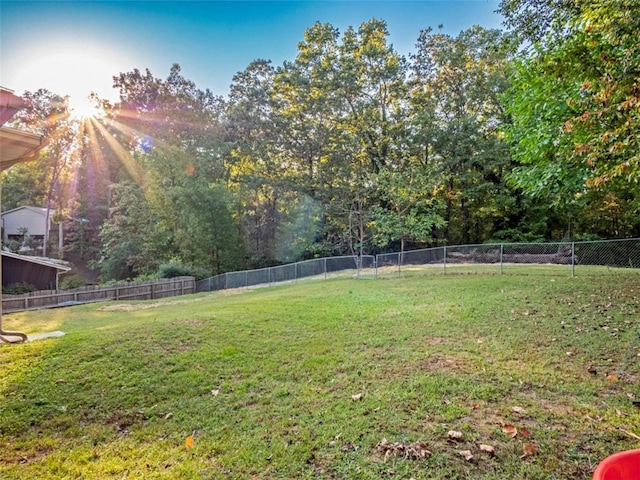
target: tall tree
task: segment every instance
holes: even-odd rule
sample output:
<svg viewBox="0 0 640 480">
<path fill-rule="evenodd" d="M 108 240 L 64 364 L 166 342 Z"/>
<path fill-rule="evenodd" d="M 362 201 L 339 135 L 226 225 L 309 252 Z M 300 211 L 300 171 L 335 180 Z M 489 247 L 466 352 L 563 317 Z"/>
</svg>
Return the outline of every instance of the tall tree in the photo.
<svg viewBox="0 0 640 480">
<path fill-rule="evenodd" d="M 47 208 L 46 223 L 52 220 L 60 223 L 67 216 L 72 198 L 72 194 L 69 190 L 71 169 L 77 162 L 78 126 L 69 113 L 68 98 L 60 96 L 45 89 L 41 89 L 34 92 L 24 92 L 23 97 L 31 106 L 19 112 L 13 121 L 19 128 L 42 135 L 45 140 L 45 145 L 35 163 L 14 167 L 5 177 L 6 184 L 3 184 L 3 205 L 33 204 Z M 42 247 L 42 255 L 47 256 L 50 252 L 49 232 L 47 230 Z M 56 252 L 60 257 L 63 252 Z"/>
<path fill-rule="evenodd" d="M 446 225 L 442 234 L 446 241 L 456 243 L 480 242 L 490 237 L 504 217 L 508 216 L 513 194 L 505 184 L 504 177 L 511 167 L 511 161 L 506 143 L 502 141 L 499 127 L 507 120 L 498 96 L 507 88 L 506 71 L 510 62 L 510 54 L 501 32 L 476 26 L 462 32 L 456 37 L 434 32 L 430 29 L 423 30 L 420 34 L 412 60 L 411 95 L 411 119 L 414 129 L 415 150 L 432 176 L 438 180 L 433 190 L 444 205 L 443 215 Z"/>
<path fill-rule="evenodd" d="M 212 273 L 219 273 L 219 268 L 230 268 L 229 264 L 220 260 L 226 252 L 237 251 L 240 243 L 236 237 L 219 234 L 219 224 L 235 225 L 230 205 L 224 207 L 220 204 L 229 201 L 229 197 L 219 194 L 219 185 L 226 187 L 229 171 L 225 163 L 229 148 L 224 138 L 225 132 L 223 124 L 224 102 L 209 91 L 202 91 L 180 74 L 180 67 L 176 63 L 165 80 L 156 78 L 147 70 L 145 74 L 135 70 L 114 77 L 114 84 L 120 91 L 120 101 L 112 108 L 110 117 L 99 133 L 121 156 L 130 178 L 138 182 L 145 196 L 145 202 L 140 204 L 157 223 L 147 241 L 155 255 L 155 263 L 175 259 L 206 268 Z M 105 256 L 118 252 L 115 242 L 105 245 Z M 199 203 L 193 198 L 196 193 L 200 196 Z M 210 216 L 215 212 L 216 222 Z"/>
</svg>

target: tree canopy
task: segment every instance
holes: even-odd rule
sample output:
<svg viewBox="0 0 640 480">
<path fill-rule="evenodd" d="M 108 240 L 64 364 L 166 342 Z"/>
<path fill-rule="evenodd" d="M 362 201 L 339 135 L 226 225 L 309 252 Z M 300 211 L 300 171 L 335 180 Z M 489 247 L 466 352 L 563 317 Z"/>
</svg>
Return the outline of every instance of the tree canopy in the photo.
<svg viewBox="0 0 640 480">
<path fill-rule="evenodd" d="M 633 0 L 612 1 L 504 0 L 499 8 L 505 17 L 506 32 L 474 26 L 453 37 L 427 27 L 417 36 L 414 52 L 404 57 L 393 48 L 385 21 L 375 18 L 341 32 L 328 23 L 316 23 L 306 31 L 294 58 L 277 65 L 259 58 L 235 75 L 227 98 L 199 88 L 174 63 L 165 79 L 139 68 L 113 76 L 120 99 L 113 104 L 97 98 L 106 115 L 76 122 L 68 114 L 66 100 L 44 90 L 24 94 L 35 105 L 16 120 L 24 127 L 45 133 L 50 140 L 38 163 L 22 165 L 3 173 L 3 206 L 49 205 L 66 225 L 65 254 L 89 263 L 107 280 L 157 274 L 162 265 L 183 264 L 206 275 L 326 255 L 372 253 L 444 244 L 579 238 L 640 236 L 640 206 L 638 202 L 640 98 L 639 8 Z"/>
</svg>

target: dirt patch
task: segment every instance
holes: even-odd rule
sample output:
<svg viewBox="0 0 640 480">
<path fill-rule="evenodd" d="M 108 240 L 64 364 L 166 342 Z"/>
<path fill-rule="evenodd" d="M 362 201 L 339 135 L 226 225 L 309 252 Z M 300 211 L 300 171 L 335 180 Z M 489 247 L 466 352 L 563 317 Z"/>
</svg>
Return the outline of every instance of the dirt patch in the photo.
<svg viewBox="0 0 640 480">
<path fill-rule="evenodd" d="M 465 358 L 446 356 L 437 354 L 421 360 L 407 364 L 407 369 L 411 371 L 418 371 L 441 372 L 455 373 L 468 372 L 475 369 Z"/>
<path fill-rule="evenodd" d="M 435 346 L 447 343 L 447 339 L 443 337 L 431 337 L 424 339 L 424 344 L 428 346 Z"/>
<path fill-rule="evenodd" d="M 406 377 L 414 374 L 418 372 L 435 372 L 449 374 L 471 373 L 477 369 L 474 365 L 464 358 L 434 354 L 429 357 L 404 363 L 405 364 L 395 365 L 389 370 L 385 372 L 385 376 L 398 377 Z"/>
<path fill-rule="evenodd" d="M 104 306 L 99 308 L 98 311 L 134 311 L 155 308 L 167 306 L 191 303 L 202 300 L 202 298 L 195 298 L 197 299 L 184 300 L 166 301 L 150 303 L 128 304 L 119 304 Z"/>
<path fill-rule="evenodd" d="M 189 318 L 185 319 L 179 319 L 181 320 L 175 322 L 176 325 L 185 325 L 191 327 L 202 327 L 205 323 L 201 320 L 203 319 L 195 318 Z"/>
</svg>

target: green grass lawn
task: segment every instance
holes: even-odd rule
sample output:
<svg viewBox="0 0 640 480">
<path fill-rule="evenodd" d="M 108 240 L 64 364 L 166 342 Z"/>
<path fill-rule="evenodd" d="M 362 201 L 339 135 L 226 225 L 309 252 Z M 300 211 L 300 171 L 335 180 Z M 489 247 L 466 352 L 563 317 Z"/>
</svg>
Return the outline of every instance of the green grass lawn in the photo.
<svg viewBox="0 0 640 480">
<path fill-rule="evenodd" d="M 0 347 L 0 479 L 204 478 L 468 479 L 589 479 L 596 463 L 613 452 L 640 447 L 640 410 L 631 403 L 640 393 L 640 343 L 638 339 L 640 279 L 636 271 L 577 278 L 536 275 L 451 275 L 309 282 L 243 291 L 202 294 L 151 302 L 105 303 L 5 315 L 4 328 L 35 332 L 63 330 L 64 337 Z"/>
</svg>

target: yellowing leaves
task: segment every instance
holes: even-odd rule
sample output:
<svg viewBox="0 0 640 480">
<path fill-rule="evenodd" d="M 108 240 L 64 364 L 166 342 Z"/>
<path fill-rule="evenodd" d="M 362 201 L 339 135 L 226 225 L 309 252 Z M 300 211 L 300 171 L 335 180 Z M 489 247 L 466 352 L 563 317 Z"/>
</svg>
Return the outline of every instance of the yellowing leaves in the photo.
<svg viewBox="0 0 640 480">
<path fill-rule="evenodd" d="M 189 435 L 185 440 L 185 442 L 184 444 L 186 449 L 189 449 L 193 447 L 194 443 L 194 439 L 193 435 Z"/>
<path fill-rule="evenodd" d="M 513 425 L 509 424 L 505 424 L 502 428 L 503 432 L 509 436 L 513 438 L 515 438 L 516 437 L 518 433 L 518 429 Z"/>
<path fill-rule="evenodd" d="M 522 449 L 523 447 L 523 455 L 519 458 L 524 458 L 535 455 L 537 453 L 537 449 L 535 445 L 531 443 L 524 443 Z"/>
</svg>

